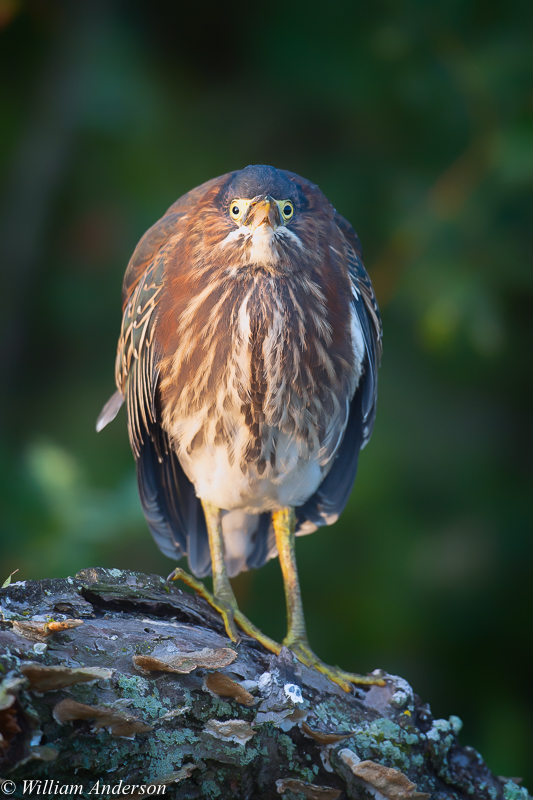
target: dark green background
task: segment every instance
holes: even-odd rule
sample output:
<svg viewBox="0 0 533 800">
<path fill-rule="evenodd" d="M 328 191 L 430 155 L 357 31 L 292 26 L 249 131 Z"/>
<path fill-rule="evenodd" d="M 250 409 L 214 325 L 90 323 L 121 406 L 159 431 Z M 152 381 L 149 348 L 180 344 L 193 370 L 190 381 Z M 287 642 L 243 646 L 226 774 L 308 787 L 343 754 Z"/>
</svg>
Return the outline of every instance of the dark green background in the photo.
<svg viewBox="0 0 533 800">
<path fill-rule="evenodd" d="M 377 424 L 372 442 L 362 455 L 356 490 L 340 522 L 298 542 L 298 557 L 312 645 L 325 660 L 362 672 L 381 666 L 408 679 L 437 716 L 459 715 L 465 722 L 461 740 L 478 748 L 496 773 L 533 779 L 531 660 L 533 655 L 533 590 L 531 383 L 533 160 L 531 3 L 406 0 L 365 4 L 345 1 L 232 4 L 85 0 L 20 2 L 0 0 L 2 218 L 0 222 L 2 390 L 0 468 L 2 505 L 1 580 L 18 567 L 20 579 L 64 576 L 94 565 L 168 573 L 173 564 L 157 552 L 140 513 L 124 413 L 98 437 L 94 432 L 95 417 L 113 389 L 113 365 L 120 320 L 120 285 L 127 260 L 140 236 L 180 194 L 215 175 L 261 161 L 292 170 L 317 183 L 358 230 L 382 309 L 385 332 Z M 285 621 L 278 561 L 234 581 L 242 609 L 271 635 L 283 636 Z"/>
</svg>

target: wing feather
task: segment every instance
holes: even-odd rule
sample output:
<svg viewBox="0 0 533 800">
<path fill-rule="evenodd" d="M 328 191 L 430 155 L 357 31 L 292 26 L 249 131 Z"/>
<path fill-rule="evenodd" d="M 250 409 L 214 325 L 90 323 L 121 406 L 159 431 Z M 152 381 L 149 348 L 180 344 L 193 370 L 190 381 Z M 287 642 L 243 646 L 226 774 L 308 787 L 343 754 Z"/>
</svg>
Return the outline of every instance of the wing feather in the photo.
<svg viewBox="0 0 533 800">
<path fill-rule="evenodd" d="M 343 439 L 336 454 L 332 468 L 315 493 L 308 499 L 304 505 L 296 509 L 297 524 L 296 535 L 304 535 L 312 532 L 321 526 L 333 524 L 341 514 L 349 498 L 356 478 L 359 454 L 362 444 L 362 393 L 357 391 L 351 403 L 348 421 Z"/>
<path fill-rule="evenodd" d="M 191 569 L 199 578 L 212 572 L 204 514 L 192 484 L 185 474 L 161 424 L 158 387 L 160 354 L 157 347 L 158 305 L 162 292 L 166 264 L 164 250 L 171 237 L 176 234 L 176 226 L 182 214 L 175 212 L 181 198 L 167 213 L 141 240 L 130 261 L 123 285 L 124 310 L 115 366 L 115 376 L 118 390 L 104 407 L 98 419 L 96 429 L 100 430 L 114 418 L 125 400 L 127 410 L 129 439 L 136 460 L 137 476 L 140 497 L 147 523 L 158 546 L 165 555 L 175 559 L 188 555 Z"/>
<path fill-rule="evenodd" d="M 348 273 L 352 287 L 352 307 L 358 319 L 364 339 L 366 359 L 365 370 L 359 389 L 363 392 L 362 415 L 363 432 L 362 447 L 366 445 L 372 434 L 376 413 L 378 378 L 378 371 L 382 353 L 382 324 L 379 310 L 370 278 L 363 264 L 361 246 L 357 234 L 348 222 L 340 215 L 336 213 L 335 220 L 344 239 Z"/>
<path fill-rule="evenodd" d="M 297 534 L 303 535 L 311 532 L 320 526 L 334 523 L 345 507 L 355 482 L 359 453 L 371 437 L 376 414 L 378 372 L 382 349 L 382 329 L 381 320 L 371 281 L 364 267 L 361 256 L 361 246 L 356 233 L 344 218 L 335 212 L 335 222 L 344 242 L 345 267 L 348 272 L 352 289 L 351 308 L 358 321 L 364 344 L 364 353 L 361 377 L 350 406 L 347 424 L 341 443 L 337 451 L 333 465 L 315 493 L 300 507 L 296 509 L 297 519 Z"/>
</svg>

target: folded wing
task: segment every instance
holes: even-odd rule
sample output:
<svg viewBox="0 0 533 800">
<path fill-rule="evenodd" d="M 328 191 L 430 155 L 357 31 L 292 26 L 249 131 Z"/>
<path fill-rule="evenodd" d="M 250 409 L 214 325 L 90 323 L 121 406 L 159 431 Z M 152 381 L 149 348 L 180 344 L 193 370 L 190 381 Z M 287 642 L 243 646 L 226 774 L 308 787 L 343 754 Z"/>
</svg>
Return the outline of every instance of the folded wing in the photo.
<svg viewBox="0 0 533 800">
<path fill-rule="evenodd" d="M 371 282 L 361 259 L 361 246 L 355 231 L 345 219 L 336 213 L 335 222 L 344 242 L 345 267 L 348 271 L 352 290 L 351 306 L 363 338 L 364 346 L 363 372 L 354 396 L 351 402 L 347 425 L 330 471 L 313 496 L 302 506 L 296 509 L 297 519 L 297 534 L 308 534 L 323 525 L 332 524 L 341 514 L 348 500 L 356 478 L 359 453 L 371 437 L 376 414 L 378 368 L 382 350 L 382 329 L 379 311 Z"/>
<path fill-rule="evenodd" d="M 123 288 L 124 311 L 116 361 L 115 377 L 118 389 L 105 406 L 98 419 L 97 430 L 102 430 L 115 416 L 125 400 L 127 408 L 129 437 L 136 462 L 139 491 L 144 513 L 155 541 L 164 554 L 176 560 L 187 554 L 192 571 L 200 577 L 211 572 L 211 563 L 204 514 L 191 482 L 187 478 L 171 445 L 168 436 L 161 426 L 158 393 L 159 365 L 160 355 L 157 348 L 158 303 L 161 295 L 166 264 L 165 245 L 174 233 L 181 214 L 178 207 L 183 197 L 167 213 L 139 242 L 126 271 Z"/>
</svg>

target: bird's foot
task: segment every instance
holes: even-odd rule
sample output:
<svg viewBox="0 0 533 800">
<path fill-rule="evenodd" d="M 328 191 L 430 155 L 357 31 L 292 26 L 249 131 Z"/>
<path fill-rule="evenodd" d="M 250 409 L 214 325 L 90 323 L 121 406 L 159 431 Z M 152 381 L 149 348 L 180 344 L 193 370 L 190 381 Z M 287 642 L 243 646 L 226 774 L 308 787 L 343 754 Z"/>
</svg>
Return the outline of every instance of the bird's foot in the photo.
<svg viewBox="0 0 533 800">
<path fill-rule="evenodd" d="M 281 650 L 282 645 L 272 639 L 255 626 L 239 609 L 235 613 L 235 620 L 241 629 L 250 637 L 254 639 L 264 646 L 268 650 L 278 655 Z"/>
<path fill-rule="evenodd" d="M 238 643 L 240 638 L 236 628 L 236 624 L 249 636 L 259 642 L 267 649 L 279 655 L 281 645 L 263 633 L 238 609 L 237 605 L 213 594 L 206 588 L 204 584 L 179 567 L 176 567 L 166 580 L 181 580 L 209 603 L 222 616 L 227 634 L 231 641 Z"/>
<path fill-rule="evenodd" d="M 202 582 L 198 580 L 181 568 L 176 567 L 168 577 L 167 582 L 171 580 L 181 580 L 209 603 L 222 617 L 227 634 L 231 641 L 236 643 L 240 641 L 235 622 L 235 614 L 238 609 L 224 599 L 216 596 L 209 591 Z"/>
<path fill-rule="evenodd" d="M 286 638 L 283 643 L 291 650 L 301 663 L 309 667 L 316 669 L 342 688 L 346 692 L 350 692 L 350 684 L 367 685 L 378 685 L 382 686 L 386 683 L 382 678 L 363 676 L 347 672 L 335 666 L 330 666 L 323 663 L 311 649 L 306 639 L 294 639 L 290 640 Z"/>
</svg>

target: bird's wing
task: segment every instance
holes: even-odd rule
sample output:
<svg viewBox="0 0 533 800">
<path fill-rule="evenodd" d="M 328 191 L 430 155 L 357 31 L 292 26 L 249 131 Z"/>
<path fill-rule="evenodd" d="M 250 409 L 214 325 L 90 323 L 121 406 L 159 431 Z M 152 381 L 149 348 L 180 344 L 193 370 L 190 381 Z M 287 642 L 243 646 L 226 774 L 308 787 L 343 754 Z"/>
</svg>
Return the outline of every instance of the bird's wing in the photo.
<svg viewBox="0 0 533 800">
<path fill-rule="evenodd" d="M 97 424 L 98 431 L 113 419 L 124 401 L 127 407 L 129 436 L 136 462 L 139 491 L 144 513 L 153 536 L 161 551 L 175 560 L 188 553 L 192 571 L 199 576 L 209 574 L 211 566 L 204 515 L 191 483 L 185 475 L 166 433 L 161 426 L 158 385 L 160 356 L 157 345 L 158 303 L 161 296 L 168 252 L 180 215 L 175 204 L 167 213 L 139 242 L 126 271 L 123 288 L 124 307 L 122 325 L 117 354 L 115 374 L 118 390 L 103 409 Z"/>
<path fill-rule="evenodd" d="M 121 332 L 118 347 L 115 372 L 117 386 L 125 398 L 128 412 L 128 426 L 131 444 L 135 457 L 139 458 L 142 446 L 147 434 L 156 422 L 155 400 L 159 371 L 159 358 L 155 341 L 155 336 L 157 325 L 157 307 L 163 287 L 165 260 L 158 252 L 131 288 L 124 307 Z"/>
<path fill-rule="evenodd" d="M 156 255 L 151 259 L 145 257 L 142 270 L 136 255 L 147 237 L 143 237 L 131 260 L 126 273 L 123 292 L 124 300 L 123 315 L 115 365 L 115 380 L 118 390 L 105 405 L 97 421 L 96 427 L 98 432 L 114 419 L 125 399 L 127 402 L 129 431 L 134 453 L 137 457 L 149 419 L 152 423 L 155 418 L 154 401 L 158 375 L 158 360 L 154 345 L 155 321 L 157 304 L 162 288 L 164 260 Z"/>
<path fill-rule="evenodd" d="M 362 250 L 358 236 L 349 223 L 340 215 L 336 213 L 335 220 L 345 240 L 347 264 L 352 290 L 352 310 L 355 314 L 362 330 L 365 347 L 365 355 L 364 372 L 358 390 L 363 392 L 362 409 L 363 438 L 361 447 L 364 447 L 371 437 L 376 414 L 378 371 L 382 353 L 382 324 L 379 310 L 371 281 L 362 261 Z"/>
<path fill-rule="evenodd" d="M 180 198 L 174 205 L 169 208 L 165 215 L 144 234 L 137 245 L 127 267 L 122 288 L 123 316 L 115 367 L 115 379 L 117 390 L 104 406 L 97 420 L 96 431 L 100 431 L 115 418 L 125 399 L 126 383 L 132 367 L 137 374 L 136 361 L 141 360 L 143 364 L 142 373 L 146 376 L 146 355 L 153 362 L 154 357 L 153 348 L 154 313 L 162 284 L 162 272 L 164 264 L 159 260 L 156 266 L 157 255 L 175 231 L 176 226 L 183 214 L 181 206 L 184 198 Z M 150 381 L 152 386 L 149 407 L 153 408 L 157 375 L 154 380 Z M 148 340 L 144 339 L 148 332 Z"/>
<path fill-rule="evenodd" d="M 359 452 L 367 443 L 372 433 L 376 412 L 378 370 L 382 349 L 382 329 L 379 311 L 371 282 L 362 262 L 360 242 L 353 228 L 339 214 L 335 214 L 335 222 L 345 244 L 345 267 L 348 271 L 352 289 L 351 310 L 356 317 L 362 332 L 365 351 L 361 378 L 351 403 L 346 428 L 332 467 L 313 496 L 309 498 L 304 505 L 296 509 L 297 519 L 297 535 L 310 533 L 320 526 L 334 523 L 344 509 L 355 482 Z"/>
</svg>

